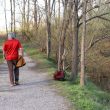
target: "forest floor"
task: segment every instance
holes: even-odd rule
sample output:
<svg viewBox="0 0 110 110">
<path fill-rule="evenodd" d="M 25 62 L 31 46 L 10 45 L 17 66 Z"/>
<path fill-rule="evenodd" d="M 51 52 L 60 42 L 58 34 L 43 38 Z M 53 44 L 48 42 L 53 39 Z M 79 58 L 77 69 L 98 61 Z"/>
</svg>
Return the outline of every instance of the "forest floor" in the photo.
<svg viewBox="0 0 110 110">
<path fill-rule="evenodd" d="M 30 58 L 26 55 L 25 54 L 25 58 L 27 63 L 23 68 L 20 68 L 20 85 L 12 87 L 10 86 L 8 74 L 8 70 L 6 62 L 0 64 L 0 110 L 72 110 L 70 109 L 74 110 L 71 107 L 71 103 L 65 98 L 58 93 L 58 92 L 59 91 L 52 87 L 53 82 L 52 78 L 48 77 L 48 75 L 46 72 L 40 71 L 41 70 L 37 67 L 37 63 L 36 63 Z"/>
</svg>

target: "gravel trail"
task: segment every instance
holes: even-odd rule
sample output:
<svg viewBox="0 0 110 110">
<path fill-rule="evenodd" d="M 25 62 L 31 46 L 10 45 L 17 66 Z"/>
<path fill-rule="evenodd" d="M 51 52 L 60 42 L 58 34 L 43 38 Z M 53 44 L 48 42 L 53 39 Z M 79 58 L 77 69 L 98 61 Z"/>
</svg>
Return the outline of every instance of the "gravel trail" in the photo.
<svg viewBox="0 0 110 110">
<path fill-rule="evenodd" d="M 47 78 L 47 74 L 42 72 L 37 72 L 34 70 L 30 68 L 35 67 L 35 65 L 36 65 L 32 59 L 30 59 L 26 54 L 25 58 L 27 63 L 24 67 L 20 69 L 20 85 L 18 86 L 10 87 L 9 83 L 8 72 L 7 64 L 4 61 L 4 63 L 0 65 L 0 110 L 70 110 L 71 106 L 71 105 L 66 99 L 59 95 L 57 93 L 55 89 L 50 87 L 49 84 L 50 84 L 52 79 Z"/>
</svg>

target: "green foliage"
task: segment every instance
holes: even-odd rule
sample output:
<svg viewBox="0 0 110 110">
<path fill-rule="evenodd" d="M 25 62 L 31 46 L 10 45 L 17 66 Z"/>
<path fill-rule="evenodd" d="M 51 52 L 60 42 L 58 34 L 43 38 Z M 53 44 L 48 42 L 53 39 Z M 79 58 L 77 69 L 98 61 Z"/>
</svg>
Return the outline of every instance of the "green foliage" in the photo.
<svg viewBox="0 0 110 110">
<path fill-rule="evenodd" d="M 3 60 L 3 56 L 1 52 L 0 53 L 0 64 Z"/>
<path fill-rule="evenodd" d="M 1 48 L 0 49 L 0 63 L 4 62 L 3 61 L 3 54 Z M 0 41 L 0 46 L 2 47 L 4 40 L 4 38 L 1 38 Z"/>
</svg>

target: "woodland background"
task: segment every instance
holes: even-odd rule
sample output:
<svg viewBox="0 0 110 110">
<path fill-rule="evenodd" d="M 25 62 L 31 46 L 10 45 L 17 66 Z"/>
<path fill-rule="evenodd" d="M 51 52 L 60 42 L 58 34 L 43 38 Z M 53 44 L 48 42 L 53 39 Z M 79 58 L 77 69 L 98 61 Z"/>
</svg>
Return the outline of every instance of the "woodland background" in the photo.
<svg viewBox="0 0 110 110">
<path fill-rule="evenodd" d="M 24 43 L 29 42 L 31 43 L 31 47 L 33 47 L 46 54 L 48 59 L 53 59 L 58 66 L 57 66 L 59 71 L 68 71 L 69 78 L 68 79 L 73 82 L 75 81 L 78 76 L 79 74 L 80 76 L 80 85 L 83 86 L 87 84 L 86 79 L 89 78 L 97 85 L 104 89 L 105 90 L 110 90 L 110 1 L 108 0 L 43 0 L 42 3 L 44 5 L 40 5 L 40 2 L 36 0 L 10 0 L 10 5 L 11 23 L 10 28 L 7 27 L 7 23 L 6 4 L 5 0 L 4 1 L 4 9 L 6 24 L 6 31 L 7 33 L 11 31 L 16 33 L 21 36 L 21 41 L 26 42 Z M 16 6 L 20 7 L 19 8 L 19 21 L 16 17 Z"/>
</svg>

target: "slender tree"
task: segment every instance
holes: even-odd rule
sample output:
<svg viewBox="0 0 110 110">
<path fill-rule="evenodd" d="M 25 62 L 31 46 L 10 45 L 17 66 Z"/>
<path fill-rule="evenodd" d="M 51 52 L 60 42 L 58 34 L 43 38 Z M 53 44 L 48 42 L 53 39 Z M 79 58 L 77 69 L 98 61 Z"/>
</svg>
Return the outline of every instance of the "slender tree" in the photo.
<svg viewBox="0 0 110 110">
<path fill-rule="evenodd" d="M 60 58 L 61 60 L 60 56 L 61 58 L 60 53 L 60 41 L 61 43 L 60 38 L 61 40 L 60 36 L 61 38 L 60 33 L 61 32 L 57 31 L 58 33 L 57 34 L 59 42 L 58 43 L 58 48 L 57 53 L 59 53 L 58 56 L 58 70 L 60 70 Z M 61 19 L 60 14 L 61 9 L 60 6 L 60 0 L 58 0 L 59 7 L 58 8 L 58 27 L 57 27 L 59 31 L 60 29 L 60 24 L 61 20 L 60 17 Z"/>
<path fill-rule="evenodd" d="M 66 53 L 65 50 L 65 44 L 66 34 L 69 24 L 69 22 L 71 18 L 71 14 L 73 6 L 73 3 L 71 3 L 71 0 L 67 1 L 69 0 L 65 0 L 64 6 L 64 10 L 63 19 L 62 28 L 60 30 L 61 33 L 60 34 L 59 47 L 59 51 L 58 66 L 58 70 L 59 70 L 63 71 L 64 69 L 65 54 Z M 68 6 L 69 4 L 69 8 Z"/>
<path fill-rule="evenodd" d="M 47 31 L 47 58 L 50 58 L 51 50 L 51 10 L 50 3 L 51 5 L 51 0 L 45 0 L 45 5 L 46 17 Z"/>
<path fill-rule="evenodd" d="M 11 12 L 11 33 L 13 30 L 13 2 L 14 1 L 10 0 L 10 4 Z"/>
<path fill-rule="evenodd" d="M 37 30 L 37 25 L 38 21 L 37 16 L 37 3 L 36 5 L 37 1 L 38 0 L 34 0 L 34 21 L 35 27 Z"/>
<path fill-rule="evenodd" d="M 83 18 L 82 16 L 83 22 L 83 26 L 82 33 L 81 46 L 81 66 L 80 79 L 80 85 L 83 86 L 85 85 L 85 44 L 86 30 L 86 14 L 87 4 L 87 0 L 83 0 L 83 5 L 82 10 Z"/>
<path fill-rule="evenodd" d="M 15 0 L 13 0 L 13 20 L 14 28 L 14 32 L 16 32 L 16 22 L 15 13 L 16 15 L 15 8 Z"/>
<path fill-rule="evenodd" d="M 6 32 L 8 36 L 8 29 L 7 24 L 7 20 L 6 7 L 6 0 L 4 0 L 4 8 L 5 18 L 5 22 Z"/>
<path fill-rule="evenodd" d="M 74 30 L 73 35 L 73 42 L 72 55 L 72 70 L 70 78 L 71 81 L 74 81 L 76 78 L 78 74 L 78 59 L 79 61 L 78 56 L 78 33 L 79 29 L 78 24 L 79 26 L 78 17 L 78 0 L 74 0 L 73 16 L 73 32 Z"/>
<path fill-rule="evenodd" d="M 26 4 L 26 0 L 23 0 L 23 7 L 22 20 L 22 27 L 23 35 L 25 33 L 25 29 L 26 19 L 26 10 L 25 12 Z"/>
<path fill-rule="evenodd" d="M 30 14 L 30 0 L 28 0 L 27 11 L 27 24 L 29 24 L 29 20 L 30 16 L 29 18 Z"/>
</svg>

